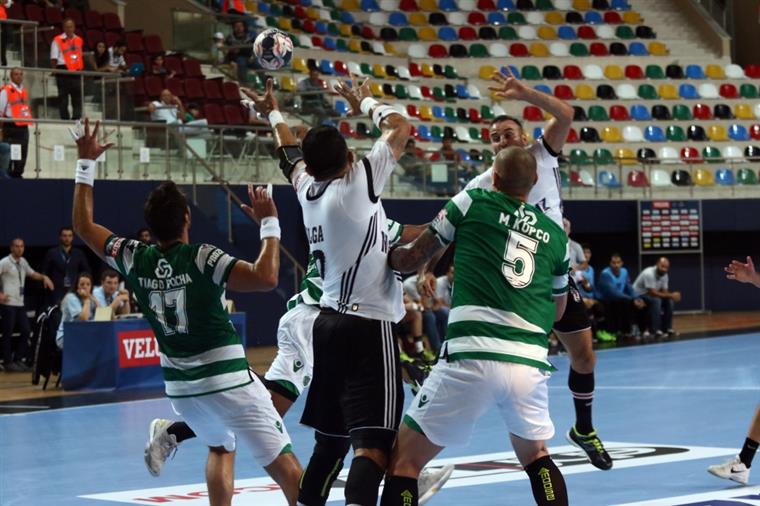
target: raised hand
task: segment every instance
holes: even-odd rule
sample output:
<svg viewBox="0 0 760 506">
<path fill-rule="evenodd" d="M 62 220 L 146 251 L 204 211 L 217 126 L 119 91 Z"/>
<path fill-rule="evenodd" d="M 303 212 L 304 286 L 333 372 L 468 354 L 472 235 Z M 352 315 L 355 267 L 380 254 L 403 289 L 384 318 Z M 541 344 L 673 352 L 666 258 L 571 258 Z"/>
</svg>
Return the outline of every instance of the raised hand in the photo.
<svg viewBox="0 0 760 506">
<path fill-rule="evenodd" d="M 361 84 L 358 84 L 357 76 L 351 75 L 350 85 L 348 80 L 341 81 L 334 86 L 334 90 L 346 100 L 350 106 L 349 116 L 355 116 L 361 114 L 360 104 L 364 98 L 371 97 L 372 93 L 370 89 L 370 79 L 366 78 Z M 357 85 L 353 87 L 351 84 Z"/>
<path fill-rule="evenodd" d="M 251 204 L 250 206 L 244 204 L 240 206 L 244 213 L 259 223 L 266 217 L 277 217 L 278 214 L 276 206 L 266 187 L 258 187 L 254 189 L 253 184 L 248 184 L 248 194 Z"/>
<path fill-rule="evenodd" d="M 268 78 L 266 83 L 265 92 L 263 95 L 257 94 L 254 90 L 244 87 L 240 89 L 253 103 L 254 110 L 265 117 L 274 110 L 278 110 L 278 103 L 274 94 L 272 78 Z"/>
<path fill-rule="evenodd" d="M 79 121 L 75 129 L 69 129 L 76 142 L 78 150 L 78 159 L 95 160 L 107 150 L 115 145 L 112 143 L 101 144 L 98 140 L 97 136 L 99 131 L 100 121 L 96 121 L 94 129 L 90 133 L 89 119 L 85 117 L 83 132 Z M 105 135 L 107 140 L 108 134 Z"/>
<path fill-rule="evenodd" d="M 746 259 L 746 263 L 742 263 L 734 259 L 725 269 L 727 279 L 734 280 L 744 283 L 751 283 L 757 286 L 760 286 L 760 278 L 757 273 L 752 259 L 748 256 Z"/>
<path fill-rule="evenodd" d="M 492 76 L 492 80 L 499 84 L 496 86 L 492 86 L 487 89 L 493 91 L 496 96 L 511 100 L 523 100 L 528 89 L 522 82 L 515 78 L 509 69 L 505 67 L 506 75 L 496 71 Z"/>
</svg>

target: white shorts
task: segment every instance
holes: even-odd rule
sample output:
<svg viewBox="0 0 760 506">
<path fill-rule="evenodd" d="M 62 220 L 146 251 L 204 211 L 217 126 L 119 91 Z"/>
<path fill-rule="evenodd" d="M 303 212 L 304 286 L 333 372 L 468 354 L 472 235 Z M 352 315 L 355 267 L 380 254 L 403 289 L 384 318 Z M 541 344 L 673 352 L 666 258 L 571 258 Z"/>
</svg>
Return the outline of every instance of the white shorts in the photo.
<svg viewBox="0 0 760 506">
<path fill-rule="evenodd" d="M 319 307 L 301 303 L 283 315 L 279 321 L 277 335 L 278 353 L 265 375 L 266 380 L 278 383 L 297 397 L 310 382 L 313 374 L 313 338 L 312 334 L 314 322 L 321 311 Z"/>
<path fill-rule="evenodd" d="M 517 363 L 485 360 L 468 360 L 449 361 L 441 360 L 435 365 L 420 391 L 413 400 L 404 418 L 404 423 L 416 430 L 421 431 L 433 443 L 439 446 L 461 445 L 469 442 L 476 421 L 492 407 L 497 405 L 509 432 L 527 440 L 539 441 L 550 439 L 554 434 L 554 427 L 549 414 L 547 381 L 550 374 L 537 368 Z"/>
<path fill-rule="evenodd" d="M 262 466 L 270 465 L 283 451 L 290 451 L 290 438 L 281 418 L 273 406 L 270 394 L 257 378 L 250 384 L 213 394 L 199 396 L 170 399 L 174 410 L 190 427 L 204 444 L 211 447 L 223 447 L 228 451 L 235 451 L 238 439 L 250 449 L 255 460 Z"/>
</svg>

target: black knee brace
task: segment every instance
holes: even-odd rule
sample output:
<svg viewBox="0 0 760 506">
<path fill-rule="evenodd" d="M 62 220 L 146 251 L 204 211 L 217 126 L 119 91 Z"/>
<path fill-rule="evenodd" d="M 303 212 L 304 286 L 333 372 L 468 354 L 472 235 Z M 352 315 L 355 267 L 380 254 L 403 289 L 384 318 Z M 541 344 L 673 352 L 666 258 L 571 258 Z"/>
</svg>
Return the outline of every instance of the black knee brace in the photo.
<svg viewBox="0 0 760 506">
<path fill-rule="evenodd" d="M 326 502 L 333 483 L 342 469 L 345 456 L 350 448 L 350 439 L 323 435 L 317 432 L 315 436 L 316 442 L 312 456 L 300 481 L 298 502 L 307 506 L 324 506 Z"/>
</svg>

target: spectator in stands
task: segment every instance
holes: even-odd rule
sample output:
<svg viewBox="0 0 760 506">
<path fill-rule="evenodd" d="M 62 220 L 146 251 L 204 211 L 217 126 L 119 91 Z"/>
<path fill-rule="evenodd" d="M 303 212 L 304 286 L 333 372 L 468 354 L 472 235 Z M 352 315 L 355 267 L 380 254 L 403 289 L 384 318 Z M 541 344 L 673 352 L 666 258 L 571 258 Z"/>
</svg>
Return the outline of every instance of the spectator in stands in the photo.
<svg viewBox="0 0 760 506">
<path fill-rule="evenodd" d="M 433 311 L 438 313 L 436 318 L 436 322 L 441 339 L 445 339 L 447 331 L 449 312 L 450 312 L 454 273 L 453 261 L 446 274 L 436 279 L 436 305 Z M 437 354 L 438 350 L 432 350 Z"/>
<path fill-rule="evenodd" d="M 416 142 L 414 138 L 409 138 L 406 143 L 404 152 L 398 161 L 399 165 L 404 169 L 404 176 L 417 183 L 421 183 L 424 178 L 424 152 L 420 149 L 416 147 Z"/>
<path fill-rule="evenodd" d="M 111 307 L 114 315 L 130 314 L 130 296 L 128 291 L 123 288 L 119 289 L 119 276 L 117 272 L 111 269 L 105 269 L 101 275 L 101 285 L 97 287 L 93 290 L 92 294 L 100 307 Z"/>
<path fill-rule="evenodd" d="M 681 292 L 669 290 L 669 260 L 665 257 L 660 257 L 655 265 L 643 269 L 633 284 L 634 292 L 646 302 L 647 328 L 643 333 L 643 337 L 649 337 L 651 332 L 657 337 L 661 337 L 666 334 L 673 335 L 672 321 L 674 304 L 681 301 Z"/>
<path fill-rule="evenodd" d="M 563 217 L 563 228 L 569 239 L 568 246 L 570 258 L 570 266 L 573 270 L 582 271 L 586 269 L 587 263 L 585 255 L 582 246 L 577 242 L 571 239 L 570 236 L 572 230 L 571 223 L 568 219 Z"/>
<path fill-rule="evenodd" d="M 296 87 L 301 99 L 301 107 L 304 114 L 310 114 L 315 116 L 314 124 L 321 124 L 324 119 L 333 116 L 338 116 L 338 114 L 331 105 L 326 96 L 326 89 L 325 84 L 320 77 L 320 71 L 316 68 L 310 68 L 308 77 L 301 80 Z"/>
<path fill-rule="evenodd" d="M 63 23 L 63 33 L 56 36 L 53 40 L 51 46 L 51 67 L 62 70 L 56 74 L 56 82 L 58 90 L 59 108 L 60 118 L 65 120 L 81 118 L 82 104 L 82 83 L 79 75 L 71 75 L 67 72 L 84 70 L 83 51 L 83 40 L 75 32 L 76 27 L 73 19 L 67 18 Z M 70 98 L 73 113 L 69 114 L 68 108 Z"/>
<path fill-rule="evenodd" d="M 7 47 L 10 37 L 11 25 L 2 23 L 2 21 L 8 19 L 7 10 L 13 4 L 13 0 L 0 0 L 0 65 L 5 67 L 8 65 L 6 53 Z"/>
<path fill-rule="evenodd" d="M 166 123 L 174 123 L 181 122 L 180 118 L 184 118 L 186 112 L 183 104 L 179 97 L 173 95 L 170 90 L 164 89 L 161 93 L 158 101 L 151 102 L 148 106 L 152 121 L 160 121 Z"/>
<path fill-rule="evenodd" d="M 136 239 L 144 244 L 148 245 L 152 245 L 152 239 L 150 229 L 146 228 L 141 228 L 136 235 Z"/>
<path fill-rule="evenodd" d="M 448 162 L 456 162 L 457 166 L 461 161 L 461 157 L 460 153 L 455 150 L 453 146 L 454 137 L 450 136 L 445 136 L 442 140 L 442 146 L 439 152 L 439 159 L 444 160 Z"/>
<path fill-rule="evenodd" d="M 423 328 L 423 334 L 427 336 L 432 351 L 428 353 L 428 358 L 435 358 L 434 351 L 440 349 L 442 341 L 440 330 L 442 318 L 448 319 L 448 311 L 444 314 L 434 298 L 422 296 L 417 287 L 417 276 L 415 275 L 407 278 L 403 283 L 403 287 L 404 291 L 412 301 L 416 303 L 422 308 Z M 432 272 L 426 274 L 427 283 L 432 287 L 434 294 L 436 289 L 435 283 L 436 279 Z M 422 345 L 419 345 L 417 350 L 420 355 L 423 352 Z"/>
<path fill-rule="evenodd" d="M 227 57 L 226 61 L 232 65 L 240 83 L 246 83 L 249 68 L 255 68 L 255 64 L 253 56 L 253 42 L 255 39 L 255 35 L 249 33 L 245 22 L 241 21 L 236 21 L 233 25 L 233 32 L 226 38 L 225 43 L 227 53 Z"/>
<path fill-rule="evenodd" d="M 20 148 L 20 159 L 10 161 L 9 176 L 16 178 L 22 178 L 27 158 L 29 138 L 29 127 L 32 123 L 28 122 L 32 117 L 27 88 L 23 87 L 24 73 L 21 68 L 15 67 L 10 72 L 11 82 L 3 87 L 0 93 L 0 114 L 6 118 L 14 118 L 14 122 L 2 122 L 3 141 L 11 145 L 18 144 Z"/>
<path fill-rule="evenodd" d="M 418 303 L 414 301 L 405 292 L 403 300 L 406 312 L 399 324 L 399 331 L 408 339 L 402 339 L 400 343 L 400 351 L 411 356 L 420 356 L 424 350 L 423 343 L 423 314 L 424 308 Z"/>
<path fill-rule="evenodd" d="M 598 284 L 599 299 L 604 303 L 605 311 L 605 330 L 617 335 L 618 337 L 622 336 L 629 337 L 633 335 L 633 326 L 635 310 L 645 308 L 645 302 L 635 294 L 627 269 L 623 265 L 623 261 L 620 254 L 616 253 L 611 256 L 610 264 L 601 272 Z"/>
<path fill-rule="evenodd" d="M 117 73 L 126 72 L 128 68 L 126 63 L 125 56 L 127 49 L 127 41 L 119 39 L 114 45 L 114 46 L 108 49 L 109 57 L 109 62 L 108 64 L 109 72 Z"/>
<path fill-rule="evenodd" d="M 585 261 L 585 269 L 581 269 L 582 265 L 575 269 L 573 275 L 580 295 L 586 308 L 592 327 L 592 333 L 601 341 L 612 341 L 617 338 L 607 331 L 600 328 L 604 318 L 604 305 L 599 301 L 595 281 L 595 272 L 593 267 L 590 263 L 592 256 L 592 251 L 590 245 L 584 244 L 582 248 Z"/>
<path fill-rule="evenodd" d="M 11 253 L 0 261 L 0 280 L 2 284 L 2 290 L 0 294 L 0 315 L 2 319 L 3 358 L 5 371 L 26 371 L 30 369 L 24 363 L 29 357 L 29 340 L 31 336 L 31 327 L 26 312 L 24 301 L 25 282 L 27 277 L 35 280 L 42 281 L 46 289 L 53 290 L 54 286 L 50 278 L 33 270 L 23 255 L 25 246 L 22 238 L 15 238 L 11 243 Z M 17 327 L 21 337 L 19 347 L 14 356 L 12 342 L 12 334 Z"/>
<path fill-rule="evenodd" d="M 216 32 L 213 37 L 213 42 L 211 48 L 212 60 L 213 64 L 217 65 L 221 65 L 225 63 L 226 54 L 224 42 L 225 38 L 222 32 Z"/>
<path fill-rule="evenodd" d="M 92 53 L 88 54 L 88 58 L 87 58 L 89 70 L 100 72 L 109 72 L 110 55 L 105 42 L 99 41 L 96 45 Z"/>
<path fill-rule="evenodd" d="M 165 67 L 165 61 L 164 56 L 159 54 L 159 55 L 154 56 L 151 63 L 150 74 L 163 77 L 173 78 L 177 72 L 171 71 Z"/>
<path fill-rule="evenodd" d="M 61 302 L 61 320 L 56 337 L 56 343 L 59 348 L 63 350 L 64 340 L 64 323 L 75 321 L 88 321 L 94 318 L 98 303 L 93 294 L 93 279 L 91 274 L 84 272 L 78 275 L 75 284 Z"/>
<path fill-rule="evenodd" d="M 90 271 L 90 266 L 84 253 L 78 248 L 73 247 L 74 233 L 70 225 L 60 228 L 59 237 L 59 245 L 48 250 L 44 259 L 42 272 L 52 280 L 55 288 L 53 290 L 51 304 L 59 304 L 66 293 L 74 286 L 74 282 L 80 273 Z"/>
</svg>

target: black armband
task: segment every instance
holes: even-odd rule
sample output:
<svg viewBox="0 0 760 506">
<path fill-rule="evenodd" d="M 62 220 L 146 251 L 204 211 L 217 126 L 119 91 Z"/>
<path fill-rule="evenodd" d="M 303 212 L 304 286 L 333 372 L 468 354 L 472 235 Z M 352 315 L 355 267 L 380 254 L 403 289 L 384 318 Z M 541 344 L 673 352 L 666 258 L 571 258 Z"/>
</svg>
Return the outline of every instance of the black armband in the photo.
<svg viewBox="0 0 760 506">
<path fill-rule="evenodd" d="M 282 172 L 288 180 L 290 180 L 290 176 L 298 162 L 303 160 L 303 154 L 300 146 L 296 145 L 287 145 L 279 147 L 276 151 L 279 161 L 279 166 Z"/>
</svg>

